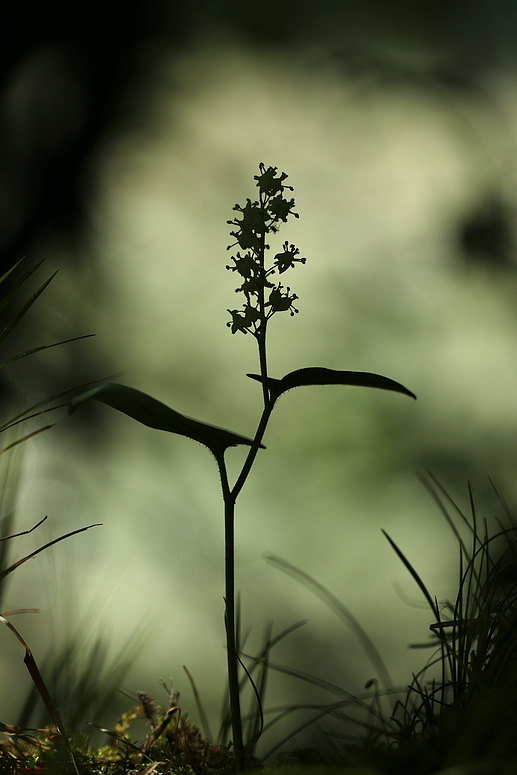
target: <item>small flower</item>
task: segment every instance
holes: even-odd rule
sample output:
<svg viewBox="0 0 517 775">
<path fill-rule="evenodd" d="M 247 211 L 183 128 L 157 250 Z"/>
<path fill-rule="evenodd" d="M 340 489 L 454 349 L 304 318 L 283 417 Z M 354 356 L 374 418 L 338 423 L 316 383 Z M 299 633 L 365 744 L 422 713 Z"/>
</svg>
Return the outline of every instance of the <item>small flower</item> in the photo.
<svg viewBox="0 0 517 775">
<path fill-rule="evenodd" d="M 290 186 L 284 186 L 283 181 L 288 177 L 286 173 L 282 173 L 279 177 L 275 177 L 278 167 L 269 167 L 266 169 L 264 164 L 260 162 L 259 167 L 261 174 L 260 176 L 254 176 L 261 195 L 264 194 L 270 197 L 282 192 L 286 188 L 290 190 L 294 189 Z"/>
<path fill-rule="evenodd" d="M 243 314 L 237 310 L 227 310 L 232 316 L 232 321 L 228 322 L 226 326 L 231 327 L 232 334 L 233 334 L 240 330 L 245 334 L 249 332 L 251 327 L 256 321 L 260 319 L 260 311 L 248 303 L 244 308 L 244 314 Z"/>
<path fill-rule="evenodd" d="M 235 263 L 235 267 L 227 266 L 226 269 L 233 271 L 237 271 L 243 278 L 251 278 L 254 274 L 255 276 L 260 269 L 259 265 L 253 258 L 248 251 L 243 257 L 237 251 L 237 257 L 231 257 Z"/>
<path fill-rule="evenodd" d="M 251 249 L 255 251 L 259 250 L 261 246 L 261 239 L 257 236 L 251 232 L 240 232 L 233 231 L 229 233 L 236 238 L 237 242 L 232 244 L 227 247 L 227 250 L 231 249 L 237 243 L 242 249 L 246 250 Z"/>
<path fill-rule="evenodd" d="M 226 222 L 229 224 L 238 226 L 241 231 L 247 233 L 254 232 L 258 234 L 262 234 L 268 231 L 266 224 L 268 217 L 267 212 L 260 206 L 258 202 L 253 202 L 248 198 L 244 208 L 237 204 L 232 208 L 242 213 L 243 217 L 240 221 L 236 219 Z"/>
<path fill-rule="evenodd" d="M 227 222 L 228 224 L 238 226 L 240 230 L 230 232 L 231 235 L 235 237 L 240 247 L 246 250 L 249 249 L 256 251 L 260 250 L 262 236 L 269 231 L 266 222 L 268 218 L 267 212 L 260 206 L 258 202 L 252 202 L 248 197 L 246 205 L 243 208 L 237 204 L 232 208 L 244 214 L 242 220 L 235 219 Z M 227 250 L 234 246 L 230 245 Z"/>
<path fill-rule="evenodd" d="M 299 298 L 294 294 L 290 295 L 290 289 L 288 286 L 285 293 L 282 292 L 282 285 L 278 285 L 269 295 L 269 300 L 266 306 L 270 306 L 271 309 L 268 317 L 272 316 L 275 312 L 284 311 L 290 311 L 291 316 L 300 311 L 294 307 L 292 302 Z"/>
<path fill-rule="evenodd" d="M 249 279 L 246 279 L 240 288 L 236 289 L 237 292 L 241 291 L 245 293 L 248 298 L 249 295 L 258 294 L 262 288 L 272 288 L 273 284 L 266 279 L 265 280 L 265 274 L 262 278 L 258 277 L 253 277 Z"/>
<path fill-rule="evenodd" d="M 272 200 L 268 205 L 268 210 L 271 216 L 274 221 L 282 220 L 283 222 L 287 222 L 287 216 L 292 215 L 299 219 L 299 214 L 292 212 L 292 208 L 296 205 L 294 198 L 289 201 L 285 200 L 280 194 Z"/>
<path fill-rule="evenodd" d="M 294 262 L 306 263 L 306 258 L 295 258 L 299 255 L 299 251 L 293 244 L 289 245 L 287 241 L 283 244 L 284 252 L 276 254 L 274 258 L 274 263 L 280 274 L 284 273 L 288 269 L 294 267 Z"/>
</svg>

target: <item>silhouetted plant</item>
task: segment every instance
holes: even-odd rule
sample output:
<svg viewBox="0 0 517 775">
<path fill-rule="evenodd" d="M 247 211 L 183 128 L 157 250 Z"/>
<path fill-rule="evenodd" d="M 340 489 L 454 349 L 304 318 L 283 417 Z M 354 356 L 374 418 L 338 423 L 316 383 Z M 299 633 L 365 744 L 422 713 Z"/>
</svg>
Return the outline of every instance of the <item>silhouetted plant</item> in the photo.
<svg viewBox="0 0 517 775">
<path fill-rule="evenodd" d="M 239 275 L 241 286 L 236 290 L 244 295 L 242 308 L 228 310 L 231 316 L 228 325 L 233 333 L 251 334 L 257 343 L 260 374 L 246 375 L 261 384 L 264 406 L 253 439 L 184 416 L 139 390 L 116 383 L 109 383 L 86 392 L 70 400 L 68 412 L 72 413 L 87 400 L 96 400 L 113 407 L 147 426 L 188 437 L 205 445 L 213 454 L 219 469 L 224 507 L 225 543 L 225 620 L 228 668 L 228 678 L 234 751 L 237 771 L 245 770 L 246 752 L 243 739 L 239 692 L 239 660 L 236 640 L 234 570 L 234 520 L 236 500 L 245 483 L 258 453 L 273 409 L 278 399 L 284 392 L 299 386 L 338 384 L 380 388 L 398 392 L 415 398 L 414 394 L 398 383 L 380 375 L 363 372 L 338 371 L 320 367 L 304 368 L 291 372 L 280 379 L 268 375 L 266 336 L 269 322 L 278 312 L 289 312 L 292 317 L 299 311 L 293 304 L 299 297 L 276 278 L 306 261 L 295 245 L 285 241 L 268 266 L 266 259 L 268 241 L 291 216 L 299 217 L 293 210 L 296 202 L 285 193 L 294 190 L 285 183 L 287 175 L 261 163 L 258 175 L 254 176 L 258 190 L 258 200 L 247 199 L 245 206 L 235 205 L 234 209 L 238 214 L 229 224 L 236 227 L 230 232 L 235 241 L 228 249 L 238 246 L 239 250 L 232 257 L 233 265 L 226 267 Z M 224 457 L 227 447 L 245 445 L 250 448 L 235 482 L 230 484 Z"/>
</svg>

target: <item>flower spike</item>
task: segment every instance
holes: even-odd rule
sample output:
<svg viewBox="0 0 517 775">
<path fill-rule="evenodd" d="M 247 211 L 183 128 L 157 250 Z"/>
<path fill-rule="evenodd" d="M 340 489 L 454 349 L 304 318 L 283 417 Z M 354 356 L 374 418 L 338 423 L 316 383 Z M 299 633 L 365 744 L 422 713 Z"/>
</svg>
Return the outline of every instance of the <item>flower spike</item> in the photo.
<svg viewBox="0 0 517 775">
<path fill-rule="evenodd" d="M 295 203 L 294 198 L 284 198 L 284 190 L 293 191 L 293 187 L 286 184 L 287 173 L 278 173 L 278 168 L 259 163 L 260 174 L 254 176 L 259 193 L 259 201 L 253 201 L 248 197 L 244 206 L 236 204 L 233 209 L 241 215 L 226 222 L 235 228 L 230 233 L 236 241 L 226 249 L 230 249 L 236 245 L 244 252 L 237 251 L 232 257 L 233 265 L 226 265 L 227 269 L 238 273 L 243 279 L 242 285 L 235 290 L 244 294 L 245 300 L 241 310 L 228 310 L 232 318 L 227 324 L 232 332 L 250 333 L 257 338 L 264 335 L 267 321 L 277 312 L 289 311 L 292 316 L 299 311 L 292 304 L 298 297 L 287 288 L 279 284 L 275 285 L 268 278 L 275 273 L 283 274 L 297 263 L 306 264 L 306 258 L 299 256 L 299 249 L 285 240 L 282 251 L 276 254 L 270 267 L 265 265 L 265 253 L 269 246 L 266 242 L 266 235 L 276 234 L 281 223 L 287 222 L 289 216 L 300 217 L 293 210 Z M 266 302 L 266 290 L 269 294 Z"/>
</svg>

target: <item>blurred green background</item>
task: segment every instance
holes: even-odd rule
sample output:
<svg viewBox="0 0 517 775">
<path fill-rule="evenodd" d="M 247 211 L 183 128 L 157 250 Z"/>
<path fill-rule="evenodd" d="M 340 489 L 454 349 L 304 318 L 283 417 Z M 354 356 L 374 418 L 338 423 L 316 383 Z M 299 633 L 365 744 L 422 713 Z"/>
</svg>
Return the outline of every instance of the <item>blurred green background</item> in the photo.
<svg viewBox="0 0 517 775">
<path fill-rule="evenodd" d="M 72 383 L 123 372 L 120 380 L 151 394 L 182 413 L 251 436 L 260 412 L 260 389 L 244 375 L 259 369 L 253 339 L 229 332 L 227 307 L 235 307 L 235 276 L 226 271 L 232 206 L 252 196 L 259 161 L 288 173 L 300 218 L 282 227 L 277 242 L 294 242 L 308 261 L 289 276 L 301 314 L 275 318 L 270 327 L 269 362 L 272 377 L 306 365 L 378 372 L 401 382 L 419 396 L 416 404 L 400 395 L 352 388 L 310 388 L 289 393 L 275 409 L 259 460 L 237 505 L 237 583 L 253 650 L 270 618 L 278 630 L 302 618 L 310 621 L 279 647 L 276 661 L 302 668 L 357 692 L 375 672 L 352 634 L 309 592 L 264 562 L 263 553 L 271 551 L 317 578 L 353 612 L 378 646 L 397 685 L 405 685 L 428 655 L 407 645 L 427 639 L 430 613 L 407 602 L 419 598 L 416 587 L 380 532 L 384 528 L 408 556 L 439 601 L 455 596 L 458 547 L 440 512 L 417 478 L 429 469 L 466 510 L 470 478 L 481 518 L 503 513 L 486 476 L 492 475 L 510 505 L 514 502 L 517 416 L 515 196 L 517 89 L 514 54 L 516 11 L 511 3 L 361 3 L 261 3 L 133 4 L 52 6 L 46 18 L 35 5 L 4 51 L 1 106 L 2 150 L 0 248 L 4 268 L 25 254 L 30 264 L 48 256 L 41 272 L 61 271 L 9 343 L 4 354 L 93 331 L 97 337 L 34 356 L 11 368 L 2 385 L 5 406 L 37 400 Z M 26 445 L 24 482 L 17 509 L 19 530 L 48 515 L 46 526 L 13 546 L 14 554 L 93 521 L 104 525 L 56 547 L 14 573 L 6 598 L 8 608 L 41 607 L 41 614 L 17 622 L 40 662 L 76 632 L 86 642 L 100 633 L 118 650 L 138 627 L 150 635 L 123 682 L 124 690 L 161 694 L 159 679 L 171 676 L 182 695 L 182 708 L 197 716 L 183 664 L 193 673 L 214 728 L 226 679 L 223 621 L 223 524 L 217 469 L 204 447 L 139 426 L 103 406 L 70 417 Z M 29 684 L 18 645 L 6 632 L 0 642 L 0 720 L 14 724 Z M 272 675 L 268 704 L 311 701 L 311 689 L 295 679 Z M 109 726 L 128 701 L 120 694 L 97 722 Z M 316 731 L 297 737 L 297 744 L 313 744 Z M 229 450 L 232 470 L 237 471 L 241 452 Z"/>
</svg>

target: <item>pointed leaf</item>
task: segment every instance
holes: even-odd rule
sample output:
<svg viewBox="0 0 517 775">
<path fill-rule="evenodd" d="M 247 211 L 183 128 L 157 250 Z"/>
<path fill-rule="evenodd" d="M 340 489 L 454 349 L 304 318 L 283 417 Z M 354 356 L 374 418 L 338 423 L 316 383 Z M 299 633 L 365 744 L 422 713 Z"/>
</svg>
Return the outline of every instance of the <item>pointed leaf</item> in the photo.
<svg viewBox="0 0 517 775">
<path fill-rule="evenodd" d="M 290 563 L 270 553 L 265 553 L 265 560 L 303 584 L 315 594 L 350 627 L 360 642 L 386 689 L 391 689 L 393 683 L 383 660 L 373 642 L 353 615 L 339 600 L 339 599 L 313 578 Z"/>
<path fill-rule="evenodd" d="M 36 353 L 40 351 L 71 342 L 76 341 L 94 336 L 96 334 L 91 334 L 87 335 L 84 335 L 65 340 L 48 345 L 43 345 L 21 353 L 0 365 L 0 370 L 10 365 L 23 358 Z"/>
<path fill-rule="evenodd" d="M 343 371 L 314 367 L 299 369 L 289 373 L 281 379 L 268 378 L 268 386 L 270 390 L 271 400 L 273 405 L 281 394 L 295 387 L 315 385 L 348 385 L 378 388 L 398 392 L 409 396 L 416 400 L 416 396 L 401 384 L 381 375 L 367 372 Z M 263 382 L 259 375 L 247 374 L 247 376 L 260 382 Z"/>
<path fill-rule="evenodd" d="M 53 540 L 22 558 L 1 572 L 0 578 L 2 579 L 14 571 L 18 567 L 48 548 L 72 536 L 83 532 L 97 526 L 101 526 L 102 523 L 96 523 L 70 532 L 61 536 L 58 538 Z M 44 520 L 43 520 L 34 527 L 38 527 Z M 33 531 L 26 531 L 28 533 Z"/>
<path fill-rule="evenodd" d="M 73 766 L 76 775 L 80 774 L 74 757 L 70 742 L 66 733 L 65 727 L 61 719 L 59 711 L 50 694 L 46 686 L 30 649 L 26 647 L 24 662 L 37 689 L 51 717 L 54 724 L 60 733 Z M 21 641 L 21 638 L 10 622 L 0 616 L 4 623 L 8 624 Z"/>
<path fill-rule="evenodd" d="M 53 428 L 55 424 L 51 424 L 40 428 L 22 437 L 17 439 L 0 450 L 0 455 L 4 454 L 7 451 L 31 438 L 40 433 Z"/>
<path fill-rule="evenodd" d="M 19 311 L 11 320 L 0 334 L 0 344 L 1 344 L 32 305 L 52 280 L 57 273 L 57 269 L 37 290 L 28 300 Z M 20 285 L 34 270 L 33 268 L 22 279 L 2 301 L 0 305 L 1 309 Z"/>
<path fill-rule="evenodd" d="M 101 379 L 80 383 L 52 395 L 33 405 L 20 413 L 0 427 L 0 433 L 5 431 L 27 420 L 33 419 L 35 417 L 55 410 L 67 406 L 66 402 L 38 412 L 34 412 L 34 410 L 46 405 L 55 400 L 61 397 L 72 393 L 81 388 L 87 387 L 101 383 L 105 383 L 107 377 Z M 122 373 L 112 375 L 108 378 L 121 377 Z"/>
<path fill-rule="evenodd" d="M 208 447 L 218 460 L 227 447 L 241 444 L 251 446 L 254 441 L 247 438 L 226 430 L 194 420 L 179 413 L 152 397 L 136 389 L 116 383 L 108 383 L 75 397 L 68 402 L 70 415 L 75 412 L 77 408 L 87 400 L 95 400 L 108 405 L 129 416 L 146 426 L 185 436 L 201 443 Z"/>
<path fill-rule="evenodd" d="M 20 259 L 9 269 L 0 278 L 0 283 L 1 285 L 20 264 L 24 259 L 26 257 L 23 257 Z M 40 262 L 34 269 L 33 271 L 38 268 L 41 263 L 43 262 Z"/>
<path fill-rule="evenodd" d="M 39 267 L 41 266 L 45 259 L 43 259 L 30 269 L 10 288 L 8 292 L 0 301 L 0 311 L 3 310 L 10 300 Z M 23 257 L 0 278 L 0 284 L 2 284 L 20 264 L 23 261 Z"/>
</svg>

